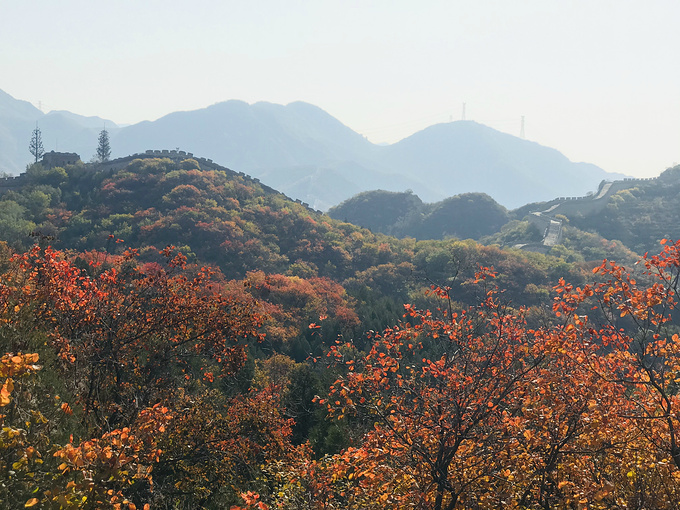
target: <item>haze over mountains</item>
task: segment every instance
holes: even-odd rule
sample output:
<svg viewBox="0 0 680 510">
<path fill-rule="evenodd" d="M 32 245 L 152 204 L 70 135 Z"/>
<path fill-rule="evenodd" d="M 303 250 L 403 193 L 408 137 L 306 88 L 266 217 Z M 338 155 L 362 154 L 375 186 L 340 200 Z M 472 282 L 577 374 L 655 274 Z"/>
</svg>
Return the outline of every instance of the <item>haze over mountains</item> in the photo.
<svg viewBox="0 0 680 510">
<path fill-rule="evenodd" d="M 15 174 L 25 170 L 26 164 L 32 162 L 32 157 L 28 150 L 31 133 L 39 121 L 45 151 L 55 150 L 67 152 L 78 152 L 83 160 L 88 161 L 96 150 L 98 132 L 105 126 L 112 135 L 119 129 L 114 122 L 95 117 L 86 117 L 64 111 L 56 111 L 45 114 L 28 102 L 15 99 L 0 89 L 0 172 Z"/>
<path fill-rule="evenodd" d="M 514 208 L 530 202 L 549 200 L 558 196 L 581 196 L 595 189 L 601 180 L 623 177 L 587 163 L 573 163 L 556 150 L 500 132 L 472 121 L 463 121 L 434 125 L 392 145 L 384 146 L 373 144 L 319 108 L 303 102 L 295 102 L 285 106 L 262 102 L 253 104 L 232 100 L 194 111 L 172 113 L 152 122 L 147 121 L 121 128 L 111 121 L 60 111 L 44 114 L 28 102 L 16 100 L 0 90 L 0 171 L 18 174 L 30 160 L 28 149 L 30 134 L 38 121 L 46 150 L 76 152 L 87 162 L 95 152 L 98 133 L 105 125 L 111 137 L 112 157 L 124 156 L 149 149 L 181 149 L 213 160 L 232 169 L 248 173 L 292 197 L 301 199 L 316 208 L 325 210 L 362 191 L 377 189 L 396 191 L 412 190 L 427 203 L 465 192 L 485 192 L 505 207 Z"/>
</svg>

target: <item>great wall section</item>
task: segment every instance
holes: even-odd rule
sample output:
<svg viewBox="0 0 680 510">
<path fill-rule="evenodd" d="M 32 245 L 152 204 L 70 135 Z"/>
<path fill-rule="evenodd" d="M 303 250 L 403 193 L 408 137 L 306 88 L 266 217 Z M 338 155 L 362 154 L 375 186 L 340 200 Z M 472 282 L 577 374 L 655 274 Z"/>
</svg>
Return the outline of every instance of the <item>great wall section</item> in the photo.
<svg viewBox="0 0 680 510">
<path fill-rule="evenodd" d="M 562 220 L 555 216 L 560 215 L 567 216 L 581 215 L 586 216 L 600 211 L 606 207 L 609 198 L 620 191 L 634 187 L 639 184 L 657 180 L 658 176 L 653 178 L 628 178 L 616 181 L 602 181 L 596 193 L 581 197 L 561 197 L 545 203 L 542 210 L 531 212 L 526 218 L 543 232 L 543 238 L 541 242 L 516 245 L 515 247 L 529 251 L 546 252 L 552 247 L 562 242 Z"/>
</svg>

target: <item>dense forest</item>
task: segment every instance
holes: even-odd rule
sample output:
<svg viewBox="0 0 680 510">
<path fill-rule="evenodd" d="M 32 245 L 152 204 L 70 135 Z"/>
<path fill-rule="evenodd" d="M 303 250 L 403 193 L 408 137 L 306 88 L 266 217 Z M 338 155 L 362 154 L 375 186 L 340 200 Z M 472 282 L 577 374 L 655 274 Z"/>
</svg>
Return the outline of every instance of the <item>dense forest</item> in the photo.
<svg viewBox="0 0 680 510">
<path fill-rule="evenodd" d="M 227 508 L 236 509 L 493 508 L 674 508 L 680 504 L 680 458 L 677 384 L 680 379 L 680 343 L 675 309 L 680 275 L 680 243 L 665 239 L 644 257 L 572 220 L 561 243 L 547 255 L 503 248 L 535 234 L 526 220 L 509 216 L 495 229 L 474 234 L 486 244 L 469 239 L 421 240 L 388 236 L 322 215 L 243 176 L 201 168 L 195 160 L 138 159 L 122 170 L 98 172 L 95 164 L 46 169 L 37 164 L 28 169 L 26 185 L 0 194 L 0 421 L 0 500 L 6 508 Z M 445 203 L 454 211 L 473 203 L 465 197 Z M 629 191 L 634 198 L 649 190 Z"/>
</svg>

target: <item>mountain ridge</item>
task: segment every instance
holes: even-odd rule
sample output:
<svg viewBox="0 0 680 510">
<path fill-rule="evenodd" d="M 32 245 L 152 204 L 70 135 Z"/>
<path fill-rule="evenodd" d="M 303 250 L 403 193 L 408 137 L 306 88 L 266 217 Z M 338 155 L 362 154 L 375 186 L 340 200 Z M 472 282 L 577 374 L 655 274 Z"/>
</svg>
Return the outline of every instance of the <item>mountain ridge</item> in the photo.
<svg viewBox="0 0 680 510">
<path fill-rule="evenodd" d="M 381 189 L 392 191 L 412 190 L 429 203 L 467 192 L 486 193 L 505 207 L 512 208 L 531 202 L 544 201 L 559 195 L 581 195 L 596 187 L 601 180 L 622 177 L 589 164 L 573 163 L 556 150 L 523 140 L 471 121 L 461 121 L 431 126 L 392 145 L 383 146 L 372 143 L 317 106 L 298 101 L 284 105 L 262 102 L 252 104 L 232 99 L 197 110 L 170 113 L 156 120 L 119 128 L 112 122 L 109 128 L 113 157 L 144 151 L 150 147 L 175 147 L 206 156 L 225 165 L 264 179 L 288 195 L 312 204 L 315 208 L 325 210 L 362 191 Z M 24 114 L 23 120 L 12 117 L 0 118 L 0 166 L 12 173 L 21 171 L 20 161 L 28 162 L 28 150 L 21 150 L 23 140 L 27 146 L 36 118 L 40 119 L 46 151 L 55 148 L 79 153 L 86 161 L 96 148 L 98 124 L 110 121 L 63 112 L 44 114 L 27 103 L 18 101 L 5 93 L 0 104 Z"/>
</svg>

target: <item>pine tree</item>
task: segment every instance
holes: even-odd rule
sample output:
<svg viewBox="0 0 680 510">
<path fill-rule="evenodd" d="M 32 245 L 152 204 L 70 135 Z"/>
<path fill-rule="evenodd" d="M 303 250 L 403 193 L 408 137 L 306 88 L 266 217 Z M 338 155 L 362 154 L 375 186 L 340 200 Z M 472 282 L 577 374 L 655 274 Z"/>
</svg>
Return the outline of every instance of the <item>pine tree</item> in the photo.
<svg viewBox="0 0 680 510">
<path fill-rule="evenodd" d="M 39 128 L 36 123 L 36 128 L 33 130 L 29 145 L 29 152 L 33 155 L 35 159 L 35 163 L 37 163 L 44 153 L 44 149 L 42 141 L 41 132 Z"/>
<path fill-rule="evenodd" d="M 107 130 L 103 129 L 99 134 L 97 152 L 97 157 L 100 162 L 105 162 L 109 160 L 111 154 L 111 150 L 109 140 L 109 136 Z"/>
</svg>

